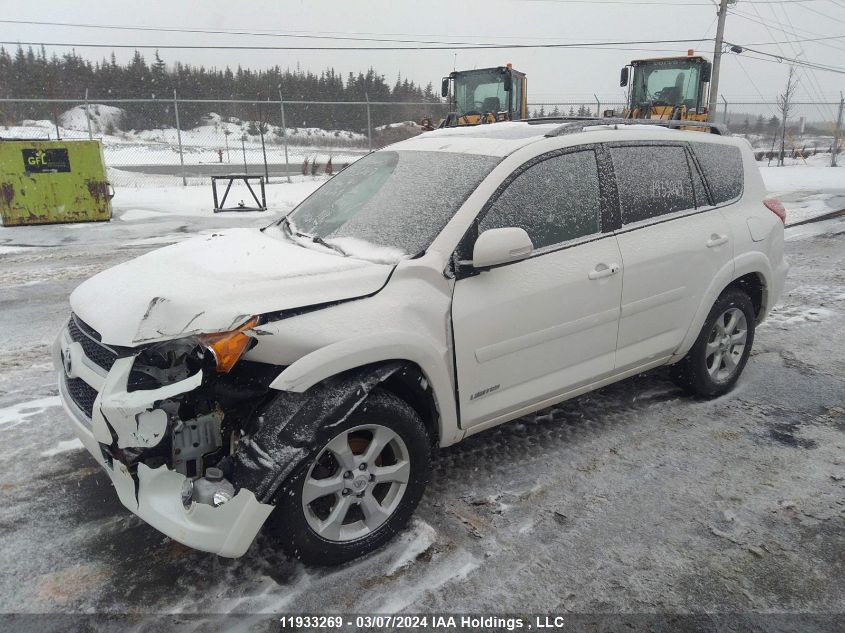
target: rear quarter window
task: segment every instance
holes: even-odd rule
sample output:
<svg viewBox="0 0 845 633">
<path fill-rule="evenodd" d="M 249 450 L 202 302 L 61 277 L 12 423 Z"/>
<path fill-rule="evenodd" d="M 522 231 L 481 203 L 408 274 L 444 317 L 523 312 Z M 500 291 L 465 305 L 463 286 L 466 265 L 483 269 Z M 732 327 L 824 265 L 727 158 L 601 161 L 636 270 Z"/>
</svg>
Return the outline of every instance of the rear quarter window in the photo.
<svg viewBox="0 0 845 633">
<path fill-rule="evenodd" d="M 713 197 L 714 204 L 719 205 L 737 199 L 742 195 L 744 184 L 744 173 L 740 149 L 734 146 L 712 143 L 694 143 L 690 144 L 708 183 Z"/>
</svg>

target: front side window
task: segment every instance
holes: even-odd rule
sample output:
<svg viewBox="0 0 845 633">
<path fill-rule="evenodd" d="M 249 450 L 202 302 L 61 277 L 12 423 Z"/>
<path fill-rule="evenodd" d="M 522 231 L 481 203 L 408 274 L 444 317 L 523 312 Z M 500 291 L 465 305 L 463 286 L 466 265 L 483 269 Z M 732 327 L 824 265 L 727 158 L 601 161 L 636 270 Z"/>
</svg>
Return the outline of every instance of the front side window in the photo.
<svg viewBox="0 0 845 633">
<path fill-rule="evenodd" d="M 649 146 L 619 146 L 609 148 L 618 188 L 622 224 L 624 225 L 657 217 L 663 215 L 696 208 L 695 197 L 685 150 L 682 146 L 647 145 Z"/>
<path fill-rule="evenodd" d="M 676 106 L 685 105 L 689 110 L 699 107 L 697 103 L 701 68 L 700 64 L 688 61 L 667 60 L 635 66 L 635 75 L 632 90 L 632 103 L 638 106 L 649 104 L 656 106 Z"/>
<path fill-rule="evenodd" d="M 600 193 L 596 158 L 594 150 L 584 150 L 548 158 L 527 168 L 515 178 L 490 206 L 488 211 L 479 224 L 478 233 L 494 228 L 515 227 L 523 228 L 531 239 L 535 250 L 600 232 Z"/>
<path fill-rule="evenodd" d="M 457 113 L 461 115 L 472 113 L 484 114 L 488 112 L 495 113 L 506 110 L 508 105 L 508 94 L 504 89 L 505 76 L 498 68 L 482 70 L 466 72 L 459 74 L 455 81 Z"/>
<path fill-rule="evenodd" d="M 292 230 L 310 237 L 317 237 L 353 256 L 367 259 L 370 252 L 380 259 L 393 252 L 397 258 L 416 255 L 424 251 L 442 230 L 470 194 L 500 161 L 500 157 L 442 152 L 412 151 L 378 151 L 358 160 L 328 181 L 287 216 Z"/>
</svg>

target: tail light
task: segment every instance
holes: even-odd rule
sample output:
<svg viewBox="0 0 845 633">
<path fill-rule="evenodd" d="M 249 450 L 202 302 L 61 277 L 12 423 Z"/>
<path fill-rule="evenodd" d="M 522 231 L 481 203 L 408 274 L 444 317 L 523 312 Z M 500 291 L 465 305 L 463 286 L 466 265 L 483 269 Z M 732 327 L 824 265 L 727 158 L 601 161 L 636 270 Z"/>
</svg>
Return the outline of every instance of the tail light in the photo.
<svg viewBox="0 0 845 633">
<path fill-rule="evenodd" d="M 786 209 L 780 201 L 776 199 L 767 199 L 763 201 L 765 206 L 776 215 L 778 216 L 781 221 L 785 224 L 786 213 Z"/>
</svg>

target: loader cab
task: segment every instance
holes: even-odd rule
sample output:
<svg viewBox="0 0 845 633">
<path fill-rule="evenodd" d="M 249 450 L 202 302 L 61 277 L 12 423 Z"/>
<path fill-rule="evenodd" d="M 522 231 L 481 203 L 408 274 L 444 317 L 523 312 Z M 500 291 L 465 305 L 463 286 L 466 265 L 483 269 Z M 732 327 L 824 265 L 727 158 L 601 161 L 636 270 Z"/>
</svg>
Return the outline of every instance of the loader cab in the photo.
<svg viewBox="0 0 845 633">
<path fill-rule="evenodd" d="M 440 127 L 471 125 L 501 121 L 522 120 L 527 118 L 527 97 L 526 93 L 527 81 L 525 74 L 514 70 L 509 64 L 506 66 L 466 71 L 454 71 L 442 80 L 441 93 L 443 97 L 449 97 L 450 113 Z"/>
<path fill-rule="evenodd" d="M 706 121 L 711 69 L 710 61 L 700 56 L 691 55 L 692 51 L 685 57 L 681 57 L 635 60 L 621 70 L 620 85 L 629 87 L 625 118 L 639 118 L 672 119 Z"/>
</svg>

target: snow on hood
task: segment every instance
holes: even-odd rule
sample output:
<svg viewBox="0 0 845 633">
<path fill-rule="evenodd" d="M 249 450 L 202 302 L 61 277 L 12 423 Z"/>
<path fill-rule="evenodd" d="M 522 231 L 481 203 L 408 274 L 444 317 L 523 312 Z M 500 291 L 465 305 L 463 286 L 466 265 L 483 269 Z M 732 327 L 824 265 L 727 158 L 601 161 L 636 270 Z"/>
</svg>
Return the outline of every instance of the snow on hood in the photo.
<svg viewBox="0 0 845 633">
<path fill-rule="evenodd" d="M 100 333 L 104 343 L 120 346 L 133 346 L 143 342 L 168 339 L 200 333 L 226 331 L 238 326 L 252 315 L 363 296 L 378 291 L 386 282 L 394 266 L 345 257 L 300 246 L 256 229 L 234 229 L 192 239 L 154 251 L 99 273 L 76 288 L 70 298 L 71 307 L 80 318 Z"/>
</svg>

